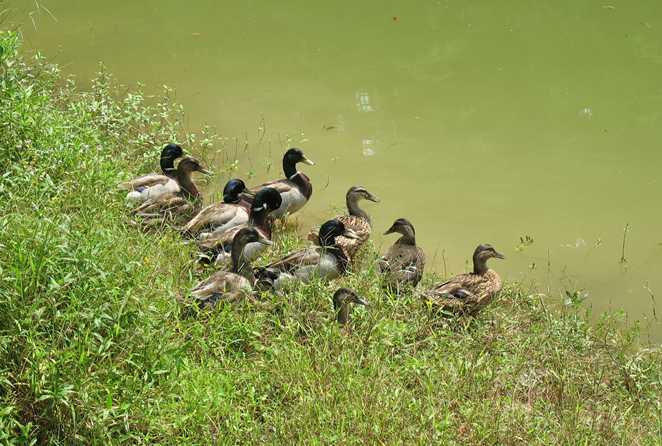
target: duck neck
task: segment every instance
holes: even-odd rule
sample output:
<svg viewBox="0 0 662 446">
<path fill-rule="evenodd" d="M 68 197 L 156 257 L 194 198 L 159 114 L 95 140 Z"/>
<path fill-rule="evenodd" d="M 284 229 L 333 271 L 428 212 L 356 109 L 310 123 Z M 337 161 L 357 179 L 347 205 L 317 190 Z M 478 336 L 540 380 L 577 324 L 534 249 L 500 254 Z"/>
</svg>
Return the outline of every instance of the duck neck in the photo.
<svg viewBox="0 0 662 446">
<path fill-rule="evenodd" d="M 473 260 L 474 268 L 474 274 L 477 274 L 481 275 L 487 272 L 488 268 L 485 260 L 482 259 L 477 256 L 474 256 Z"/>
<path fill-rule="evenodd" d="M 349 320 L 350 309 L 350 305 L 341 298 L 339 299 L 334 299 L 334 309 L 336 314 L 336 318 L 337 322 L 341 325 L 345 325 Z"/>
<path fill-rule="evenodd" d="M 410 245 L 415 246 L 416 244 L 415 235 L 413 231 L 409 228 L 406 228 L 401 231 L 402 236 L 398 239 L 397 243 L 400 244 Z"/>
<path fill-rule="evenodd" d="M 233 272 L 242 276 L 252 282 L 254 281 L 254 277 L 251 265 L 244 255 L 244 251 L 246 244 L 243 240 L 236 240 L 233 242 L 231 256 L 233 265 L 232 270 Z"/>
<path fill-rule="evenodd" d="M 170 155 L 165 155 L 160 158 L 160 166 L 163 173 L 167 176 L 171 176 L 175 173 L 174 162 L 175 158 L 174 158 Z"/>
<path fill-rule="evenodd" d="M 293 177 L 297 174 L 296 163 L 288 158 L 284 158 L 283 161 L 283 170 L 286 178 L 293 181 Z"/>
<path fill-rule="evenodd" d="M 359 217 L 364 219 L 370 223 L 370 218 L 366 212 L 359 207 L 358 203 L 360 198 L 350 194 L 346 198 L 346 203 L 349 215 Z"/>
<path fill-rule="evenodd" d="M 200 197 L 200 193 L 195 185 L 192 180 L 192 171 L 185 169 L 177 169 L 176 179 L 182 190 L 182 191 L 187 198 L 196 198 Z"/>
<path fill-rule="evenodd" d="M 251 211 L 249 219 L 249 223 L 256 227 L 264 229 L 268 226 L 266 225 L 268 213 L 266 209 L 262 209 L 258 211 Z"/>
</svg>

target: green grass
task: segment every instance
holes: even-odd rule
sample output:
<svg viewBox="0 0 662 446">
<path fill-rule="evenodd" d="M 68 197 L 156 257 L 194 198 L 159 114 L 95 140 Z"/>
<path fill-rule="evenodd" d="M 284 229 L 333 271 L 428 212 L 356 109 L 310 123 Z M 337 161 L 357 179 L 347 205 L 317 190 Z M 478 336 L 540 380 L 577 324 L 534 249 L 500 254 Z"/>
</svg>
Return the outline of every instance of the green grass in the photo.
<svg viewBox="0 0 662 446">
<path fill-rule="evenodd" d="M 377 255 L 372 248 L 365 253 L 363 269 L 332 285 L 314 283 L 296 289 L 285 297 L 265 296 L 261 303 L 229 306 L 191 316 L 175 300 L 196 281 L 192 249 L 171 232 L 145 233 L 130 224 L 117 181 L 153 169 L 162 143 L 175 140 L 201 154 L 222 148 L 211 133 L 193 135 L 182 132 L 182 110 L 167 97 L 145 98 L 139 91 L 121 95 L 108 75 L 101 73 L 88 92 L 78 91 L 74 83 L 61 77 L 57 68 L 38 58 L 24 63 L 17 53 L 18 37 L 12 33 L 0 34 L 0 257 L 0 444 L 254 444 L 258 443 L 381 444 L 662 444 L 662 353 L 639 348 L 636 330 L 622 330 L 622 316 L 611 314 L 591 324 L 582 306 L 568 308 L 513 284 L 476 319 L 447 318 L 428 309 L 412 296 L 396 300 L 382 293 L 372 260 Z M 341 284 L 357 288 L 373 305 L 354 312 L 352 323 L 343 331 L 333 323 L 330 295 Z M 293 227 L 279 235 L 276 251 L 282 252 L 301 243 Z"/>
</svg>

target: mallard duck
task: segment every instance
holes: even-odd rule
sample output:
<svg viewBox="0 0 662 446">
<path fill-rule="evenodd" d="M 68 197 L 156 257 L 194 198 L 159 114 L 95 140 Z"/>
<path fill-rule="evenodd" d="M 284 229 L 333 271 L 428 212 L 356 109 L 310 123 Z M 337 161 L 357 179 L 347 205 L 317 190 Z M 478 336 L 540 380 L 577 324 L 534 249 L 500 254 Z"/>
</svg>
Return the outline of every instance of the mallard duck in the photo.
<svg viewBox="0 0 662 446">
<path fill-rule="evenodd" d="M 302 162 L 311 166 L 315 164 L 311 160 L 307 159 L 303 152 L 297 148 L 291 148 L 284 154 L 283 161 L 283 170 L 285 175 L 284 179 L 272 181 L 253 188 L 252 191 L 256 192 L 266 187 L 276 188 L 282 197 L 282 205 L 272 213 L 272 218 L 280 218 L 294 213 L 302 208 L 308 201 L 312 194 L 312 185 L 308 176 L 296 170 L 296 164 Z"/>
<path fill-rule="evenodd" d="M 184 157 L 179 163 L 176 169 L 174 179 L 170 178 L 164 187 L 169 188 L 170 192 L 160 194 L 145 201 L 141 205 L 134 209 L 134 214 L 145 219 L 154 219 L 161 220 L 165 218 L 172 220 L 179 220 L 188 219 L 199 208 L 200 200 L 200 194 L 191 177 L 193 172 L 197 171 L 203 173 L 208 174 L 199 161 L 191 157 Z"/>
<path fill-rule="evenodd" d="M 127 201 L 132 204 L 138 205 L 149 200 L 156 200 L 164 196 L 171 194 L 178 194 L 186 198 L 197 198 L 200 194 L 191 179 L 191 173 L 197 171 L 206 174 L 210 173 L 194 158 L 188 156 L 181 159 L 171 176 L 161 175 L 157 175 L 149 185 L 141 186 L 127 194 Z"/>
<path fill-rule="evenodd" d="M 359 237 L 351 229 L 347 229 L 339 220 L 333 219 L 324 223 L 320 228 L 318 244 L 289 254 L 279 260 L 259 269 L 257 275 L 259 284 L 263 288 L 272 288 L 276 290 L 281 290 L 290 282 L 296 280 L 307 282 L 314 276 L 318 276 L 325 280 L 335 279 L 346 271 L 349 261 L 346 255 L 336 243 L 337 238 L 342 235 L 348 238 L 354 238 Z"/>
<path fill-rule="evenodd" d="M 260 234 L 262 238 L 270 240 L 272 235 L 272 227 L 269 215 L 282 204 L 282 197 L 276 189 L 268 187 L 261 190 L 256 193 L 250 212 L 248 222 L 244 224 L 234 227 L 222 233 L 213 233 L 208 238 L 198 241 L 198 246 L 203 252 L 214 255 L 218 255 L 217 262 L 221 262 L 227 259 L 235 237 L 244 227 L 255 227 Z M 246 246 L 244 255 L 250 260 L 257 258 L 266 248 L 265 244 L 257 243 L 252 243 Z"/>
<path fill-rule="evenodd" d="M 169 178 L 173 178 L 175 172 L 174 163 L 176 159 L 184 156 L 183 150 L 178 144 L 166 144 L 162 150 L 160 158 L 160 166 L 163 174 L 152 173 L 141 176 L 125 182 L 119 183 L 121 188 L 131 191 L 139 191 L 147 187 L 159 184 L 164 181 L 164 177 Z"/>
<path fill-rule="evenodd" d="M 493 270 L 487 267 L 487 261 L 492 258 L 504 259 L 505 257 L 488 244 L 481 244 L 475 250 L 473 256 L 474 271 L 471 273 L 458 275 L 443 283 L 437 285 L 423 294 L 424 298 L 447 309 L 471 313 L 477 311 L 489 303 L 492 299 L 502 288 L 502 282 L 500 276 Z"/>
<path fill-rule="evenodd" d="M 233 239 L 231 252 L 232 266 L 231 271 L 217 271 L 206 280 L 201 282 L 192 289 L 191 294 L 203 308 L 212 308 L 222 299 L 228 301 L 234 301 L 240 298 L 248 296 L 252 293 L 254 281 L 253 271 L 249 260 L 245 255 L 245 247 L 255 242 L 267 246 L 273 243 L 269 240 L 265 239 L 255 227 L 245 227 L 240 230 Z"/>
<path fill-rule="evenodd" d="M 386 287 L 398 293 L 403 289 L 407 287 L 415 287 L 421 279 L 424 271 L 425 261 L 425 256 L 423 250 L 416 245 L 415 234 L 415 230 L 411 222 L 403 218 L 398 218 L 392 225 L 383 235 L 398 233 L 402 235 L 389 249 L 386 254 L 379 261 L 379 266 L 381 271 L 384 275 L 384 282 Z"/>
<path fill-rule="evenodd" d="M 346 228 L 352 229 L 359 237 L 355 239 L 351 239 L 341 236 L 337 238 L 336 242 L 338 246 L 342 247 L 350 258 L 354 257 L 356 253 L 368 239 L 371 233 L 371 221 L 369 216 L 364 210 L 359 207 L 359 202 L 364 199 L 374 202 L 379 202 L 379 199 L 364 188 L 360 186 L 352 186 L 346 194 L 346 203 L 348 214 L 335 217 L 344 224 Z M 313 230 L 308 234 L 308 239 L 315 242 L 317 238 L 317 231 Z"/>
<path fill-rule="evenodd" d="M 339 288 L 334 294 L 332 299 L 337 322 L 343 327 L 349 320 L 351 308 L 351 304 L 355 304 L 367 306 L 368 302 L 361 297 L 354 291 L 348 288 Z"/>
<path fill-rule="evenodd" d="M 240 179 L 231 179 L 226 184 L 223 191 L 223 202 L 209 205 L 202 209 L 186 224 L 182 230 L 187 235 L 197 236 L 202 239 L 207 238 L 213 233 L 220 234 L 231 228 L 248 222 L 250 209 L 253 198 L 246 195 L 246 187 L 244 182 Z"/>
</svg>

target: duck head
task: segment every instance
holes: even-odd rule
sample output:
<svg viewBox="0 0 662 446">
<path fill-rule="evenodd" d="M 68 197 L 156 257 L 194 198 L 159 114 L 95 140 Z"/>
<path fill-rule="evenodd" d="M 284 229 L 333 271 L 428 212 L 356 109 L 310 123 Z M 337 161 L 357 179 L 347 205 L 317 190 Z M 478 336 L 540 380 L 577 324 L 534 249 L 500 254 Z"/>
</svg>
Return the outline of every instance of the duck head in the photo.
<svg viewBox="0 0 662 446">
<path fill-rule="evenodd" d="M 160 166 L 163 172 L 167 174 L 172 171 L 174 171 L 174 161 L 178 158 L 184 156 L 183 150 L 179 145 L 172 143 L 165 145 L 161 152 L 160 161 Z"/>
<path fill-rule="evenodd" d="M 228 203 L 235 203 L 239 202 L 241 194 L 247 191 L 245 183 L 240 179 L 230 179 L 226 184 L 223 190 L 223 202 Z"/>
<path fill-rule="evenodd" d="M 351 304 L 355 304 L 367 306 L 368 302 L 357 294 L 354 290 L 347 288 L 340 288 L 333 294 L 333 303 L 337 321 L 340 325 L 344 325 L 348 322 Z"/>
<path fill-rule="evenodd" d="M 211 174 L 200 162 L 200 161 L 195 158 L 189 156 L 185 156 L 179 163 L 177 169 L 179 171 L 189 174 L 196 171 L 207 175 Z"/>
<path fill-rule="evenodd" d="M 297 174 L 296 165 L 301 162 L 313 166 L 314 162 L 307 158 L 304 154 L 302 150 L 297 148 L 291 148 L 285 152 L 283 159 L 283 170 L 285 174 L 286 178 L 291 179 Z"/>
<path fill-rule="evenodd" d="M 345 227 L 343 223 L 336 219 L 332 219 L 321 225 L 319 232 L 319 246 L 328 247 L 334 246 L 336 237 L 343 236 L 352 239 L 357 239 L 360 237 L 352 230 Z"/>
<path fill-rule="evenodd" d="M 408 220 L 404 218 L 397 218 L 388 230 L 383 235 L 388 235 L 394 233 L 398 233 L 402 235 L 405 239 L 415 243 L 415 230 L 413 224 Z"/>
<path fill-rule="evenodd" d="M 251 208 L 251 214 L 262 213 L 267 214 L 267 213 L 277 209 L 282 205 L 282 197 L 278 191 L 274 188 L 266 187 L 256 193 Z"/>
<path fill-rule="evenodd" d="M 475 250 L 473 256 L 474 269 L 474 273 L 481 274 L 487 271 L 487 261 L 492 258 L 501 259 L 505 259 L 504 255 L 496 251 L 492 245 L 488 244 L 480 244 Z"/>
<path fill-rule="evenodd" d="M 257 229 L 253 227 L 247 227 L 241 229 L 235 236 L 232 243 L 231 254 L 233 269 L 234 272 L 241 273 L 246 267 L 250 267 L 249 263 L 245 259 L 243 255 L 244 248 L 250 243 L 260 243 L 266 245 L 272 245 L 272 242 L 261 235 Z"/>
<path fill-rule="evenodd" d="M 380 200 L 365 188 L 361 186 L 352 186 L 348 191 L 346 195 L 346 199 L 348 203 L 351 201 L 358 201 L 363 199 L 378 203 Z"/>
</svg>

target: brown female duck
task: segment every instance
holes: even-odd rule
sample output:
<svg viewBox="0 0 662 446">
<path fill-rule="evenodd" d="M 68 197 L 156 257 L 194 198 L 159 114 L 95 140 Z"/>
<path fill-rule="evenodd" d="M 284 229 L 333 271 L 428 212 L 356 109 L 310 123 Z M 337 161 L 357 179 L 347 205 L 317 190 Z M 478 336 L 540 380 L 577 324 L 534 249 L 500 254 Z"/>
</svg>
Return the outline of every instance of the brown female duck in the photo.
<svg viewBox="0 0 662 446">
<path fill-rule="evenodd" d="M 446 282 L 438 284 L 423 294 L 424 298 L 449 310 L 470 313 L 476 312 L 489 303 L 502 287 L 501 277 L 493 270 L 487 267 L 487 261 L 492 258 L 504 259 L 505 257 L 488 244 L 481 244 L 475 250 L 473 256 L 474 269 L 472 273 L 458 275 Z"/>
<path fill-rule="evenodd" d="M 416 245 L 415 230 L 411 222 L 403 218 L 398 218 L 385 233 L 384 235 L 395 233 L 401 234 L 401 236 L 389 249 L 386 254 L 379 261 L 379 266 L 381 271 L 384 275 L 384 283 L 387 288 L 397 293 L 406 288 L 415 287 L 421 279 L 424 271 L 425 263 L 425 256 L 423 250 Z"/>
<path fill-rule="evenodd" d="M 369 238 L 371 233 L 371 220 L 368 214 L 358 206 L 361 200 L 367 200 L 378 203 L 379 199 L 364 188 L 360 186 L 352 186 L 346 194 L 346 203 L 348 214 L 335 217 L 338 220 L 347 228 L 353 230 L 358 237 L 354 239 L 349 239 L 340 235 L 336 241 L 337 245 L 342 248 L 349 257 L 353 258 L 357 252 Z M 318 235 L 314 229 L 308 234 L 308 239 L 315 242 Z"/>
<path fill-rule="evenodd" d="M 342 326 L 346 325 L 349 322 L 351 309 L 351 305 L 355 304 L 367 306 L 368 302 L 357 294 L 354 290 L 347 288 L 339 288 L 334 294 L 332 299 L 337 323 Z"/>
</svg>

